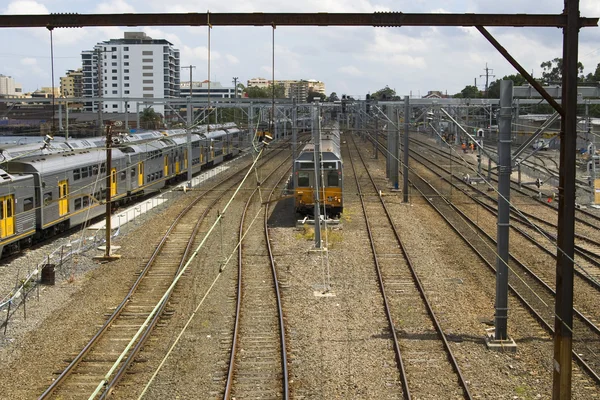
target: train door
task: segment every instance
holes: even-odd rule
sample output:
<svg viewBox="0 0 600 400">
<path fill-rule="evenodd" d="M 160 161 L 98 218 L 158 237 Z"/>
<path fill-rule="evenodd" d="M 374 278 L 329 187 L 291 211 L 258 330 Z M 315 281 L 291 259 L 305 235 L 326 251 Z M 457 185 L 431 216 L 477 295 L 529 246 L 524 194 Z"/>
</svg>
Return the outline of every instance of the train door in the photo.
<svg viewBox="0 0 600 400">
<path fill-rule="evenodd" d="M 201 165 L 204 161 L 204 146 L 200 146 L 200 163 Z"/>
<path fill-rule="evenodd" d="M 112 168 L 111 170 L 110 189 L 111 197 L 114 196 L 116 196 L 117 192 L 117 170 L 116 168 Z"/>
<path fill-rule="evenodd" d="M 175 161 L 175 173 L 176 175 L 180 173 L 181 169 L 181 164 L 180 153 L 178 152 L 176 152 Z"/>
<path fill-rule="evenodd" d="M 169 168 L 169 157 L 170 156 L 166 155 L 164 157 L 164 176 L 166 177 L 168 176 Z"/>
<path fill-rule="evenodd" d="M 62 216 L 68 213 L 68 182 L 65 180 L 58 182 L 59 192 L 59 216 Z"/>
<path fill-rule="evenodd" d="M 184 151 L 184 169 L 188 170 L 188 151 L 186 148 Z"/>
<path fill-rule="evenodd" d="M 3 238 L 14 234 L 14 195 L 10 195 L 8 196 L 0 197 L 0 237 Z"/>
<path fill-rule="evenodd" d="M 139 162 L 138 165 L 138 187 L 142 187 L 144 183 L 144 164 L 143 162 Z"/>
</svg>

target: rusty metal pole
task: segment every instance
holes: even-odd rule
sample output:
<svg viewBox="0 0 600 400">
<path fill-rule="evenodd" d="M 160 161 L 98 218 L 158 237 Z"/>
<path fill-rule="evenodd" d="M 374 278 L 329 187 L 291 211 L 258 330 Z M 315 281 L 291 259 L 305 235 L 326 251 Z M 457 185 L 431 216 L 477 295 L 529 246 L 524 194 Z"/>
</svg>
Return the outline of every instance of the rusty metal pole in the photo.
<svg viewBox="0 0 600 400">
<path fill-rule="evenodd" d="M 564 0 L 564 11 L 567 15 L 567 26 L 563 30 L 562 106 L 564 111 L 561 127 L 560 138 L 560 162 L 559 185 L 558 228 L 556 274 L 556 285 L 554 347 L 553 400 L 566 400 L 571 398 L 572 354 L 573 300 L 573 286 L 575 198 L 577 119 L 577 80 L 579 13 L 579 0 Z"/>
<path fill-rule="evenodd" d="M 105 253 L 104 255 L 105 259 L 110 257 L 111 235 L 111 191 L 112 169 L 112 152 L 111 148 L 112 140 L 112 134 L 111 130 L 112 126 L 109 124 L 106 130 L 106 212 L 106 227 L 105 225 L 106 233 Z"/>
</svg>

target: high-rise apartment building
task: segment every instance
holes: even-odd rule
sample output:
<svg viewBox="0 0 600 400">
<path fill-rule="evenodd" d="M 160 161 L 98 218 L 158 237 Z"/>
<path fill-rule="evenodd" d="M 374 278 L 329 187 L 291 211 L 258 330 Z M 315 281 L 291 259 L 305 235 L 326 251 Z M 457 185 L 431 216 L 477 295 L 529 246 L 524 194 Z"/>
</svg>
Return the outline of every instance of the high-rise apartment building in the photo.
<svg viewBox="0 0 600 400">
<path fill-rule="evenodd" d="M 11 76 L 7 76 L 0 74 L 0 97 L 19 97 L 23 96 L 21 84 L 15 82 Z"/>
<path fill-rule="evenodd" d="M 71 98 L 75 97 L 76 98 L 82 97 L 83 93 L 83 72 L 81 68 L 75 70 L 71 70 L 67 71 L 66 76 L 60 78 L 60 94 L 62 97 Z"/>
<path fill-rule="evenodd" d="M 152 39 L 142 32 L 126 32 L 123 39 L 113 39 L 99 43 L 92 50 L 82 52 L 83 76 L 83 97 L 102 97 L 101 101 L 103 112 L 125 112 L 125 102 L 117 99 L 122 98 L 148 98 L 147 106 L 151 106 L 155 111 L 164 115 L 165 109 L 163 104 L 152 104 L 151 99 L 158 100 L 165 98 L 179 98 L 180 84 L 180 53 L 169 41 L 162 39 Z M 98 111 L 98 102 L 89 102 L 84 103 L 84 111 Z M 126 107 L 131 111 L 135 111 L 135 104 L 129 102 Z"/>
</svg>

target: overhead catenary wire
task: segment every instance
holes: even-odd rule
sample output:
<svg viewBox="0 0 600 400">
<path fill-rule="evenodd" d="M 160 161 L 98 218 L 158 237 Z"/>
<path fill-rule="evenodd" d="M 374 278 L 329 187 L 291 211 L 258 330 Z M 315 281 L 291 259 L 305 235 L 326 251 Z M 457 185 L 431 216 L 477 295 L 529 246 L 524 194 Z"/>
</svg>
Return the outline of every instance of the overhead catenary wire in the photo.
<svg viewBox="0 0 600 400">
<path fill-rule="evenodd" d="M 504 262 L 499 256 L 495 248 L 489 245 L 471 225 L 466 221 L 462 215 L 459 215 L 467 225 L 470 230 L 476 235 L 482 239 L 483 244 L 491 250 L 496 257 L 498 259 L 506 265 L 513 273 L 530 291 L 552 314 L 553 316 L 557 317 L 553 308 L 540 298 L 538 294 L 511 268 L 511 266 Z M 538 227 L 531 222 L 527 217 L 523 215 L 521 211 L 514 207 L 514 203 L 508 201 L 509 205 L 515 209 L 526 221 L 534 226 L 537 231 L 547 239 L 548 239 L 551 245 L 564 254 L 563 250 L 554 242 L 540 231 Z M 407 168 L 418 177 L 424 181 L 430 182 L 424 178 L 410 166 Z M 585 271 L 588 276 L 592 277 L 587 270 L 571 258 L 570 260 L 581 269 Z M 458 157 L 465 162 L 466 166 L 471 169 L 477 174 L 477 171 L 467 163 L 465 159 L 457 153 Z M 497 192 L 497 190 L 481 174 L 481 178 Z M 393 155 L 386 149 L 383 151 L 393 157 Z M 448 201 L 445 196 L 441 196 L 447 203 Z M 571 328 L 563 324 L 568 329 L 572 332 Z M 398 160 L 401 165 L 403 165 L 402 161 Z M 451 146 L 447 142 L 443 141 L 448 145 Z M 497 196 L 501 196 L 499 192 Z M 457 152 L 454 148 L 453 151 Z M 372 137 L 371 140 L 375 140 Z M 390 120 L 389 122 L 393 124 Z"/>
<path fill-rule="evenodd" d="M 265 148 L 262 148 L 240 183 L 223 209 L 209 229 L 198 246 L 196 248 L 180 271 L 173 280 L 171 284 L 165 291 L 162 297 L 153 308 L 146 319 L 110 368 L 89 398 L 90 400 L 94 399 L 108 382 L 110 378 L 117 368 L 125 356 L 129 351 L 162 304 L 172 291 L 188 268 L 191 263 L 196 257 L 212 233 L 215 228 L 226 213 L 236 196 L 261 157 Z"/>
</svg>

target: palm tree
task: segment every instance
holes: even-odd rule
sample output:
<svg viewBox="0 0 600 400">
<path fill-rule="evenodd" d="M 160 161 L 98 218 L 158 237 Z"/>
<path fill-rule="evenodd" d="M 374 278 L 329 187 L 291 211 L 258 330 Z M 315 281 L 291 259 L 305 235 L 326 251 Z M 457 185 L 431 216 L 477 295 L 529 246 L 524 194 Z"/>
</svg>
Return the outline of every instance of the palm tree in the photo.
<svg viewBox="0 0 600 400">
<path fill-rule="evenodd" d="M 149 108 L 145 108 L 140 116 L 140 128 L 149 129 L 158 129 L 162 124 L 162 115 L 156 112 L 152 107 L 147 107 Z"/>
</svg>

